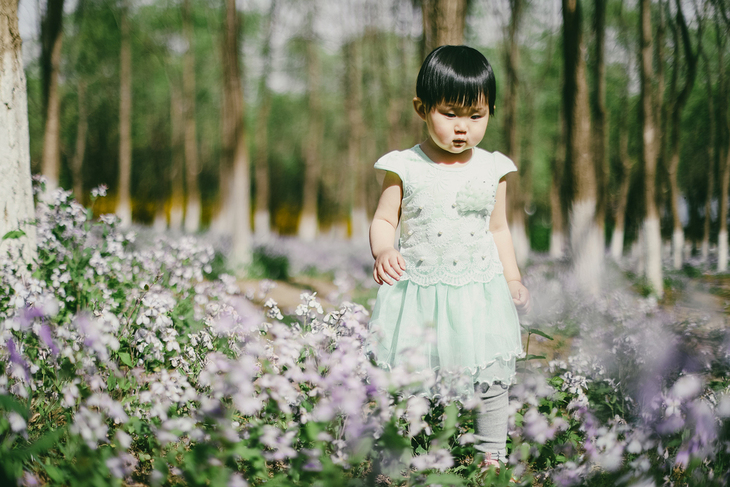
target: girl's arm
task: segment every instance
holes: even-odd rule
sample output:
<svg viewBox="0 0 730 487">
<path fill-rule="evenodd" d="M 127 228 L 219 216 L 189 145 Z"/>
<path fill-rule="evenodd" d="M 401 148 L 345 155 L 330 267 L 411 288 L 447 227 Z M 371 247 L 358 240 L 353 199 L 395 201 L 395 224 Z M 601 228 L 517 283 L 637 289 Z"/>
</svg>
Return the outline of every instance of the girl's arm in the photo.
<svg viewBox="0 0 730 487">
<path fill-rule="evenodd" d="M 405 269 L 405 262 L 401 254 L 394 247 L 396 229 L 399 221 L 402 193 L 402 183 L 398 175 L 388 170 L 384 179 L 380 199 L 370 229 L 370 243 L 372 254 L 375 259 L 373 277 L 378 284 L 386 283 L 392 285 L 399 280 Z"/>
<path fill-rule="evenodd" d="M 526 287 L 522 285 L 520 272 L 518 268 L 512 240 L 506 216 L 506 181 L 503 177 L 499 183 L 496 196 L 496 202 L 490 217 L 490 232 L 492 233 L 504 271 L 504 275 L 509 287 L 514 303 L 519 311 L 524 312 L 529 312 L 530 308 L 530 294 Z"/>
</svg>

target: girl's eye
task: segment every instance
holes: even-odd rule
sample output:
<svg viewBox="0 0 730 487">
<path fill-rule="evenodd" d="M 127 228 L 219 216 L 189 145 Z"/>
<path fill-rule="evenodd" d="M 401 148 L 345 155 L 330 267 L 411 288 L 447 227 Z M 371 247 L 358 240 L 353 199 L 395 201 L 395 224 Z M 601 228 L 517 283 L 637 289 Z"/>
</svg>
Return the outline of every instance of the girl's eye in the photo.
<svg viewBox="0 0 730 487">
<path fill-rule="evenodd" d="M 445 113 L 444 115 L 449 118 L 454 118 L 455 116 L 455 114 L 451 113 Z"/>
<path fill-rule="evenodd" d="M 472 120 L 478 120 L 482 118 L 482 116 L 480 115 L 474 115 L 470 118 L 472 118 Z"/>
</svg>

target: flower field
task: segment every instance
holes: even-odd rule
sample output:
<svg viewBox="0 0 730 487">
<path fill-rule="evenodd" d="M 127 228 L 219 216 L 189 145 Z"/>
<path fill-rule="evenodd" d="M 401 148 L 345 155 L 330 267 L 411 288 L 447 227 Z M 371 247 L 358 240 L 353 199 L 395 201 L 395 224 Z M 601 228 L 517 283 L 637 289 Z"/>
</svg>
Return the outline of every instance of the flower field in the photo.
<svg viewBox="0 0 730 487">
<path fill-rule="evenodd" d="M 113 216 L 91 219 L 91 213 L 60 190 L 37 204 L 38 262 L 27 269 L 6 253 L 0 259 L 0 485 L 32 485 L 277 486 L 493 485 L 594 486 L 726 485 L 730 476 L 729 342 L 724 329 L 708 327 L 702 320 L 678 320 L 671 311 L 636 291 L 642 287 L 611 266 L 607 271 L 606 291 L 598 298 L 582 298 L 572 284 L 566 264 L 537 259 L 525 273 L 535 301 L 535 314 L 525 321 L 525 339 L 534 349 L 551 341 L 569 343 L 570 354 L 550 361 L 530 353 L 520 364 L 518 383 L 511 388 L 509 462 L 499 472 L 479 470 L 480 456 L 473 446 L 473 414 L 480 405 L 471 398 L 456 395 L 461 377 L 415 374 L 417 363 L 385 372 L 368 354 L 368 250 L 321 243 L 317 249 L 283 240 L 273 245 L 276 259 L 258 263 L 260 273 L 275 264 L 292 274 L 317 271 L 331 274 L 338 289 L 336 310 L 323 309 L 318 296 L 305 292 L 294 311 L 282 310 L 268 294 L 274 283 L 264 279 L 256 291 L 242 294 L 235 278 L 224 273 L 213 247 L 191 237 L 175 238 L 120 231 Z M 677 272 L 667 283 L 679 293 L 691 276 Z M 431 401 L 417 394 L 427 388 L 438 395 Z"/>
</svg>

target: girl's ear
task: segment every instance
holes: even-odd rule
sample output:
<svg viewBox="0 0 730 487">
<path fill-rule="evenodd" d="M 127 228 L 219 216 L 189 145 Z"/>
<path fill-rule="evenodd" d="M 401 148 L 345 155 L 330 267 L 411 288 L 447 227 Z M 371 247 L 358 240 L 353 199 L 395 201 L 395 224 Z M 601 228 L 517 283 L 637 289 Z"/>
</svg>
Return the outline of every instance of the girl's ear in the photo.
<svg viewBox="0 0 730 487">
<path fill-rule="evenodd" d="M 426 111 L 425 106 L 421 99 L 418 97 L 414 97 L 413 101 L 413 105 L 416 112 L 419 116 L 419 117 L 425 121 L 426 115 Z"/>
</svg>

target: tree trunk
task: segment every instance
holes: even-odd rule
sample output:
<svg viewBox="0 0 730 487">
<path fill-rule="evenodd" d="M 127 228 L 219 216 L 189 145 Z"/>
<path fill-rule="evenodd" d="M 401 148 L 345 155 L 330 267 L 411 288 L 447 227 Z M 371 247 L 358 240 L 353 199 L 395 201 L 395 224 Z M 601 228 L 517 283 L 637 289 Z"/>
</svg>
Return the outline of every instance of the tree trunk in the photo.
<svg viewBox="0 0 730 487">
<path fill-rule="evenodd" d="M 429 53 L 434 49 L 442 45 L 459 45 L 464 43 L 464 33 L 466 20 L 467 0 L 422 0 L 421 4 L 423 17 L 423 35 L 425 54 Z"/>
<path fill-rule="evenodd" d="M 63 0 L 48 0 L 47 8 L 41 24 L 41 40 L 42 44 L 41 61 L 45 115 L 44 140 L 41 173 L 47 178 L 47 190 L 50 191 L 58 187 L 61 161 L 60 150 L 60 97 L 58 81 L 61 58 L 61 51 L 63 32 L 62 24 L 63 18 Z"/>
<path fill-rule="evenodd" d="M 505 106 L 505 139 L 507 143 L 506 151 L 508 156 L 521 168 L 521 151 L 517 117 L 517 103 L 519 88 L 519 78 L 517 74 L 519 62 L 519 46 L 517 40 L 517 34 L 521 20 L 523 5 L 523 0 L 510 0 L 510 21 L 507 32 L 507 47 L 504 53 L 506 74 L 504 102 Z M 525 204 L 524 194 L 525 190 L 521 183 L 523 172 L 519 171 L 508 176 L 507 199 L 509 203 L 508 212 L 508 219 L 518 265 L 522 266 L 526 264 L 529 254 L 530 246 L 527 234 L 524 208 Z"/>
<path fill-rule="evenodd" d="M 565 170 L 565 164 L 566 140 L 565 133 L 566 129 L 564 119 L 563 111 L 564 107 L 559 110 L 557 118 L 560 129 L 560 138 L 554 149 L 555 157 L 550 160 L 551 180 L 550 194 L 551 214 L 551 234 L 549 255 L 553 258 L 559 259 L 564 257 L 566 243 L 565 226 L 562 192 Z"/>
<path fill-rule="evenodd" d="M 272 63 L 271 47 L 274 18 L 276 10 L 276 0 L 271 2 L 268 18 L 265 26 L 266 32 L 266 38 L 263 48 L 264 68 L 259 85 L 259 96 L 260 102 L 257 120 L 255 138 L 256 148 L 255 167 L 256 195 L 254 221 L 254 227 L 256 236 L 265 240 L 270 234 L 269 186 L 268 133 L 268 123 L 271 106 L 271 95 L 267 83 Z"/>
<path fill-rule="evenodd" d="M 594 58 L 592 66 L 594 82 L 594 89 L 592 93 L 592 119 L 591 123 L 593 148 L 593 156 L 595 165 L 597 190 L 596 225 L 603 236 L 604 233 L 605 217 L 607 202 L 607 183 L 608 179 L 607 148 L 608 125 L 605 102 L 606 92 L 605 69 L 605 32 L 607 0 L 594 0 L 594 10 L 593 29 L 595 33 Z"/>
<path fill-rule="evenodd" d="M 655 124 L 655 100 L 651 84 L 654 74 L 652 62 L 652 32 L 651 23 L 650 0 L 640 0 L 640 44 L 641 48 L 640 65 L 640 79 L 643 127 L 642 148 L 644 167 L 644 175 L 645 217 L 643 225 L 645 248 L 645 272 L 649 283 L 657 297 L 663 297 L 663 275 L 661 259 L 661 241 L 660 224 L 655 197 L 655 188 L 657 157 L 657 128 Z"/>
<path fill-rule="evenodd" d="M 298 237 L 305 241 L 312 241 L 317 237 L 319 226 L 317 208 L 319 189 L 321 165 L 320 148 L 323 135 L 323 126 L 321 102 L 319 92 L 321 68 L 317 46 L 311 30 L 311 16 L 309 37 L 306 42 L 306 65 L 308 109 L 308 124 L 306 138 L 304 144 L 304 151 L 305 167 L 302 211 L 299 224 Z"/>
<path fill-rule="evenodd" d="M 240 23 L 235 0 L 226 0 L 226 53 L 224 57 L 228 65 L 225 69 L 227 83 L 225 88 L 231 90 L 227 96 L 232 103 L 228 112 L 232 129 L 231 152 L 232 160 L 228 165 L 231 169 L 231 187 L 225 211 L 229 212 L 232 231 L 232 252 L 230 258 L 232 266 L 240 272 L 244 266 L 250 262 L 251 258 L 250 186 L 249 163 L 244 118 L 244 99 L 240 71 L 240 54 L 238 46 Z"/>
<path fill-rule="evenodd" d="M 688 30 L 679 0 L 676 0 L 677 16 L 677 22 L 673 29 L 674 50 L 676 59 L 671 84 L 671 119 L 670 150 L 668 172 L 670 189 L 671 207 L 673 215 L 673 269 L 681 269 L 684 245 L 684 235 L 683 226 L 679 214 L 679 199 L 681 195 L 677 179 L 677 175 L 680 159 L 680 137 L 682 113 L 693 87 L 696 76 L 696 68 L 701 47 L 702 23 L 698 29 L 698 50 L 693 52 Z M 677 86 L 679 74 L 680 45 L 679 41 L 680 31 L 685 55 L 684 57 L 686 68 L 683 88 L 677 94 Z"/>
<path fill-rule="evenodd" d="M 718 272 L 726 272 L 728 265 L 728 234 L 727 229 L 728 197 L 730 182 L 730 138 L 726 139 L 725 154 L 726 159 L 723 165 L 721 173 L 722 175 L 721 186 L 720 209 L 719 215 L 720 221 L 718 239 Z M 716 37 L 718 50 L 718 88 L 721 95 L 720 102 L 720 108 L 726 112 L 722 114 L 729 129 L 730 127 L 730 106 L 727 93 L 728 88 L 726 79 L 724 55 L 725 45 L 725 34 L 720 32 L 719 26 Z"/>
<path fill-rule="evenodd" d="M 120 13 L 121 38 L 120 61 L 120 91 L 119 166 L 118 199 L 116 214 L 121 220 L 121 227 L 129 227 L 132 222 L 131 193 L 132 140 L 131 131 L 132 91 L 131 52 L 127 5 L 123 0 Z"/>
<path fill-rule="evenodd" d="M 77 131 L 75 145 L 75 151 L 71 161 L 71 168 L 73 179 L 74 196 L 77 201 L 82 202 L 84 198 L 83 162 L 85 153 L 88 125 L 88 119 L 86 97 L 86 82 L 80 76 L 77 81 L 78 112 Z"/>
<path fill-rule="evenodd" d="M 361 40 L 357 38 L 350 41 L 345 45 L 346 75 L 345 103 L 346 107 L 348 124 L 348 136 L 349 196 L 349 200 L 352 239 L 357 241 L 365 239 L 368 233 L 369 221 L 366 206 L 366 188 L 362 154 L 365 132 L 362 108 L 363 103 L 362 74 L 362 49 Z"/>
<path fill-rule="evenodd" d="M 701 248 L 701 262 L 706 263 L 709 257 L 710 231 L 712 215 L 712 202 L 714 190 L 715 154 L 716 134 L 712 76 L 711 73 L 710 62 L 704 51 L 702 51 L 706 72 L 706 88 L 708 104 L 709 137 L 708 152 L 708 158 L 709 162 L 707 186 L 707 193 L 705 205 L 705 213 L 703 233 L 703 238 Z"/>
<path fill-rule="evenodd" d="M 185 231 L 191 233 L 197 232 L 200 227 L 200 192 L 198 188 L 198 135 L 195 120 L 195 50 L 193 30 L 190 8 L 190 0 L 183 0 L 182 7 L 183 35 L 187 48 L 183 54 L 183 99 L 185 127 L 185 182 L 187 193 L 185 208 Z"/>
<path fill-rule="evenodd" d="M 183 121 L 184 109 L 181 91 L 176 82 L 168 77 L 170 92 L 171 141 L 171 181 L 172 185 L 171 192 L 169 224 L 170 229 L 174 231 L 181 231 L 183 226 L 184 212 L 184 151 L 183 147 L 185 134 Z"/>
<path fill-rule="evenodd" d="M 201 206 L 198 184 L 198 151 L 196 121 L 196 91 L 195 68 L 194 36 L 191 20 L 191 0 L 183 0 L 182 7 L 183 36 L 187 47 L 183 55 L 183 93 L 185 138 L 184 142 L 185 156 L 186 192 L 185 231 L 191 233 L 197 232 L 200 224 Z"/>
<path fill-rule="evenodd" d="M 30 264 L 35 256 L 36 242 L 35 226 L 27 223 L 34 218 L 34 208 L 30 164 L 29 130 L 26 83 L 23 66 L 22 53 L 22 43 L 18 27 L 17 0 L 0 0 L 0 155 L 0 175 L 0 239 L 10 231 L 21 230 L 26 234 L 18 239 L 0 240 L 0 251 L 4 254 L 10 250 L 24 262 Z"/>
<path fill-rule="evenodd" d="M 623 253 L 625 229 L 625 215 L 627 206 L 633 162 L 630 157 L 628 149 L 628 138 L 629 140 L 627 117 L 624 116 L 620 122 L 620 142 L 619 152 L 622 165 L 622 173 L 618 197 L 614 217 L 615 223 L 611 241 L 611 255 L 614 260 L 619 261 Z"/>
<path fill-rule="evenodd" d="M 597 294 L 600 289 L 603 261 L 603 238 L 595 220 L 596 202 L 596 182 L 595 167 L 592 158 L 590 137 L 591 133 L 589 94 L 586 78 L 586 66 L 583 56 L 584 48 L 582 32 L 582 10 L 579 0 L 563 0 L 563 43 L 565 68 L 563 97 L 566 128 L 566 167 L 571 168 L 574 187 L 571 215 L 571 247 L 573 255 L 573 266 L 576 278 L 583 290 L 591 294 Z"/>
</svg>

